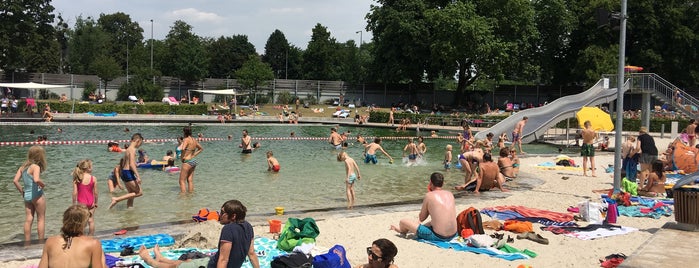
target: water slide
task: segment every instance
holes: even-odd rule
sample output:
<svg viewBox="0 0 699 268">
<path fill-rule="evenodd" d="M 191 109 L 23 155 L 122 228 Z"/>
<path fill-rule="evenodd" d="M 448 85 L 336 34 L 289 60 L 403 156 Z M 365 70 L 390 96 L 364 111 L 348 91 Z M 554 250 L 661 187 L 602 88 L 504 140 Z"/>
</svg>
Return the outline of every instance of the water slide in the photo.
<svg viewBox="0 0 699 268">
<path fill-rule="evenodd" d="M 617 96 L 617 88 L 604 88 L 603 84 L 605 79 L 601 79 L 593 86 L 584 92 L 559 98 L 548 104 L 543 106 L 524 110 L 516 113 L 510 116 L 488 129 L 479 132 L 475 135 L 477 139 L 485 139 L 488 132 L 494 133 L 494 141 L 503 132 L 507 133 L 510 138 L 515 125 L 524 117 L 528 117 L 528 120 L 523 130 L 522 143 L 529 143 L 541 139 L 546 131 L 561 121 L 568 118 L 575 117 L 576 112 L 585 106 L 595 106 L 615 100 Z"/>
</svg>

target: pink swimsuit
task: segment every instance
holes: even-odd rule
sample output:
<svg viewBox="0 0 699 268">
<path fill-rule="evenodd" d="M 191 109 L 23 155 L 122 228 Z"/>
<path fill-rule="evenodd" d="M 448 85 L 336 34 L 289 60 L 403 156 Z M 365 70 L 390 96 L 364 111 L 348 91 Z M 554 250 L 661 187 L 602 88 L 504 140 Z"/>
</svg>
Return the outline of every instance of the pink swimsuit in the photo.
<svg viewBox="0 0 699 268">
<path fill-rule="evenodd" d="M 94 176 L 91 176 L 91 178 L 90 182 L 86 185 L 79 183 L 77 185 L 78 190 L 77 193 L 77 199 L 78 203 L 86 205 L 90 209 L 94 207 L 94 198 L 95 200 L 94 193 L 95 181 Z"/>
</svg>

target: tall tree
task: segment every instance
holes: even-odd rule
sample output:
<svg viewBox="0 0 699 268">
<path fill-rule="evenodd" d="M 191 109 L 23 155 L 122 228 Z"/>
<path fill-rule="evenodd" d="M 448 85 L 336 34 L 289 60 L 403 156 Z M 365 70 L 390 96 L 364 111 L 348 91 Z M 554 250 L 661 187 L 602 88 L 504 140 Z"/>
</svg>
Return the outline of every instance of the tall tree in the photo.
<svg viewBox="0 0 699 268">
<path fill-rule="evenodd" d="M 153 83 L 152 78 L 160 75 L 155 71 L 151 71 L 150 67 L 135 67 L 132 72 L 133 74 L 129 82 L 121 85 L 117 94 L 117 100 L 128 100 L 128 96 L 133 95 L 142 98 L 146 101 L 161 101 L 164 95 L 162 86 L 158 83 Z"/>
<path fill-rule="evenodd" d="M 336 69 L 337 58 L 335 53 L 337 48 L 335 39 L 331 37 L 331 35 L 327 28 L 318 23 L 312 30 L 312 35 L 305 52 L 303 55 L 303 61 L 304 79 L 321 80 L 334 80 L 339 78 L 339 75 Z"/>
<path fill-rule="evenodd" d="M 220 37 L 208 45 L 208 52 L 210 60 L 209 71 L 209 77 L 221 78 L 234 77 L 236 72 L 252 55 L 256 55 L 254 45 L 248 41 L 248 37 L 245 35 L 235 35 L 231 37 Z"/>
<path fill-rule="evenodd" d="M 387 82 L 397 82 L 407 80 L 415 82 L 422 81 L 430 56 L 430 32 L 425 20 L 425 12 L 428 8 L 424 0 L 377 0 L 378 5 L 371 5 L 370 12 L 366 17 L 368 24 L 366 30 L 372 32 L 374 47 L 373 54 L 375 59 L 373 69 L 379 72 L 380 81 Z"/>
<path fill-rule="evenodd" d="M 70 73 L 83 74 L 96 74 L 91 66 L 95 58 L 99 56 L 108 54 L 108 46 L 109 38 L 95 22 L 91 17 L 83 18 L 77 16 L 74 30 L 69 35 L 68 55 L 69 69 Z"/>
<path fill-rule="evenodd" d="M 236 71 L 236 76 L 239 82 L 245 89 L 249 89 L 254 96 L 255 102 L 256 104 L 256 96 L 259 86 L 263 86 L 269 84 L 270 81 L 274 79 L 274 73 L 272 69 L 266 63 L 262 62 L 259 56 L 255 55 L 250 56 L 249 60 L 243 64 L 242 68 Z"/>
<path fill-rule="evenodd" d="M 208 56 L 200 38 L 192 33 L 192 27 L 182 20 L 175 21 L 168 34 L 165 41 L 168 52 L 167 61 L 169 65 L 164 71 L 169 74 L 184 80 L 187 86 L 206 77 L 208 69 Z"/>
<path fill-rule="evenodd" d="M 540 35 L 536 47 L 538 48 L 536 55 L 540 69 L 539 83 L 549 83 L 560 84 L 565 82 L 565 77 L 569 75 L 570 66 L 568 60 L 568 56 L 570 45 L 570 36 L 576 18 L 572 12 L 568 9 L 564 0 L 534 0 L 532 2 L 535 13 L 535 22 Z"/>
<path fill-rule="evenodd" d="M 111 81 L 122 74 L 118 63 L 113 57 L 103 54 L 96 57 L 91 65 L 91 67 L 97 76 L 101 79 L 104 84 L 105 92 L 105 96 L 108 89 L 107 85 Z"/>
<path fill-rule="evenodd" d="M 29 72 L 41 72 L 56 71 L 60 63 L 60 47 L 55 35 L 53 7 L 50 0 L 2 0 L 0 4 L 0 68 L 7 71 L 20 70 L 25 70 Z"/>
<path fill-rule="evenodd" d="M 137 22 L 132 21 L 129 15 L 121 12 L 110 14 L 101 14 L 97 22 L 99 26 L 109 39 L 109 45 L 108 49 L 109 53 L 118 63 L 122 70 L 126 70 L 127 62 L 127 55 L 129 59 L 129 64 L 132 57 L 131 52 L 143 46 L 143 30 Z"/>
<path fill-rule="evenodd" d="M 262 60 L 270 65 L 275 74 L 275 78 L 284 78 L 284 79 L 288 77 L 288 73 L 286 73 L 288 69 L 288 55 L 290 47 L 289 43 L 285 36 L 281 31 L 277 29 L 269 36 L 265 45 L 265 51 Z"/>
</svg>

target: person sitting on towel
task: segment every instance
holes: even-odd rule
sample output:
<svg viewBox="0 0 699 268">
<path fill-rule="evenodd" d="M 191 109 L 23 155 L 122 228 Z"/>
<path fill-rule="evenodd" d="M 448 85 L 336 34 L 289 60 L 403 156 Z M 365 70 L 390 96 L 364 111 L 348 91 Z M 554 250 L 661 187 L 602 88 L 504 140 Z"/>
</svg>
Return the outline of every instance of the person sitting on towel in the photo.
<svg viewBox="0 0 699 268">
<path fill-rule="evenodd" d="M 398 226 L 391 225 L 390 229 L 404 235 L 409 232 L 416 234 L 417 238 L 433 241 L 449 241 L 457 234 L 456 211 L 454 197 L 452 193 L 443 189 L 444 181 L 444 177 L 440 172 L 436 172 L 431 175 L 428 187 L 429 190 L 423 201 L 418 220 L 412 218 L 408 219 L 401 219 Z M 425 222 L 429 216 L 431 221 Z"/>
<path fill-rule="evenodd" d="M 387 239 L 381 238 L 373 241 L 372 246 L 367 248 L 368 263 L 359 266 L 359 268 L 375 268 L 373 267 L 382 268 L 398 268 L 398 265 L 393 264 L 394 258 L 397 254 L 397 249 L 394 243 Z"/>
</svg>

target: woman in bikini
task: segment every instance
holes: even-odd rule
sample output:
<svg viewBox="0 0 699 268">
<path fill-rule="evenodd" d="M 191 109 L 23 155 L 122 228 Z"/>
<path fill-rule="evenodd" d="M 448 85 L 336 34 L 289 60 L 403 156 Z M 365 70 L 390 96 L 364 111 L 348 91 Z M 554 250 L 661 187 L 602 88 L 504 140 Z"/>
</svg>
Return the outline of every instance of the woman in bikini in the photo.
<svg viewBox="0 0 699 268">
<path fill-rule="evenodd" d="M 501 149 L 499 154 L 498 165 L 500 169 L 500 173 L 501 173 L 508 179 L 516 178 L 517 175 L 515 171 L 515 165 L 518 165 L 510 157 L 510 152 L 509 148 L 506 148 L 506 147 Z"/>
<path fill-rule="evenodd" d="M 651 172 L 648 174 L 646 186 L 639 191 L 639 195 L 645 196 L 656 197 L 665 197 L 666 194 L 665 187 L 666 178 L 664 174 L 664 166 L 663 162 L 659 160 L 655 160 L 651 165 Z"/>
<path fill-rule="evenodd" d="M 469 151 L 459 155 L 459 161 L 462 166 L 462 168 L 466 174 L 465 176 L 464 183 L 467 185 L 476 180 L 479 172 L 478 168 L 481 161 L 482 163 L 484 154 L 483 149 L 477 148 L 472 151 Z"/>
<path fill-rule="evenodd" d="M 91 215 L 86 205 L 78 204 L 69 207 L 63 214 L 63 225 L 61 229 L 61 234 L 48 238 L 44 246 L 42 256 L 38 267 L 61 267 L 65 266 L 76 267 L 107 267 L 105 263 L 105 258 L 100 241 L 92 237 L 84 235 L 84 230 Z"/>
<path fill-rule="evenodd" d="M 182 145 L 182 154 L 181 158 L 183 163 L 181 167 L 180 175 L 179 179 L 180 193 L 190 192 L 190 193 L 194 191 L 193 176 L 195 169 L 197 165 L 196 156 L 202 152 L 203 148 L 197 140 L 192 137 L 192 131 L 190 127 L 185 127 L 183 130 L 184 139 Z"/>
</svg>

